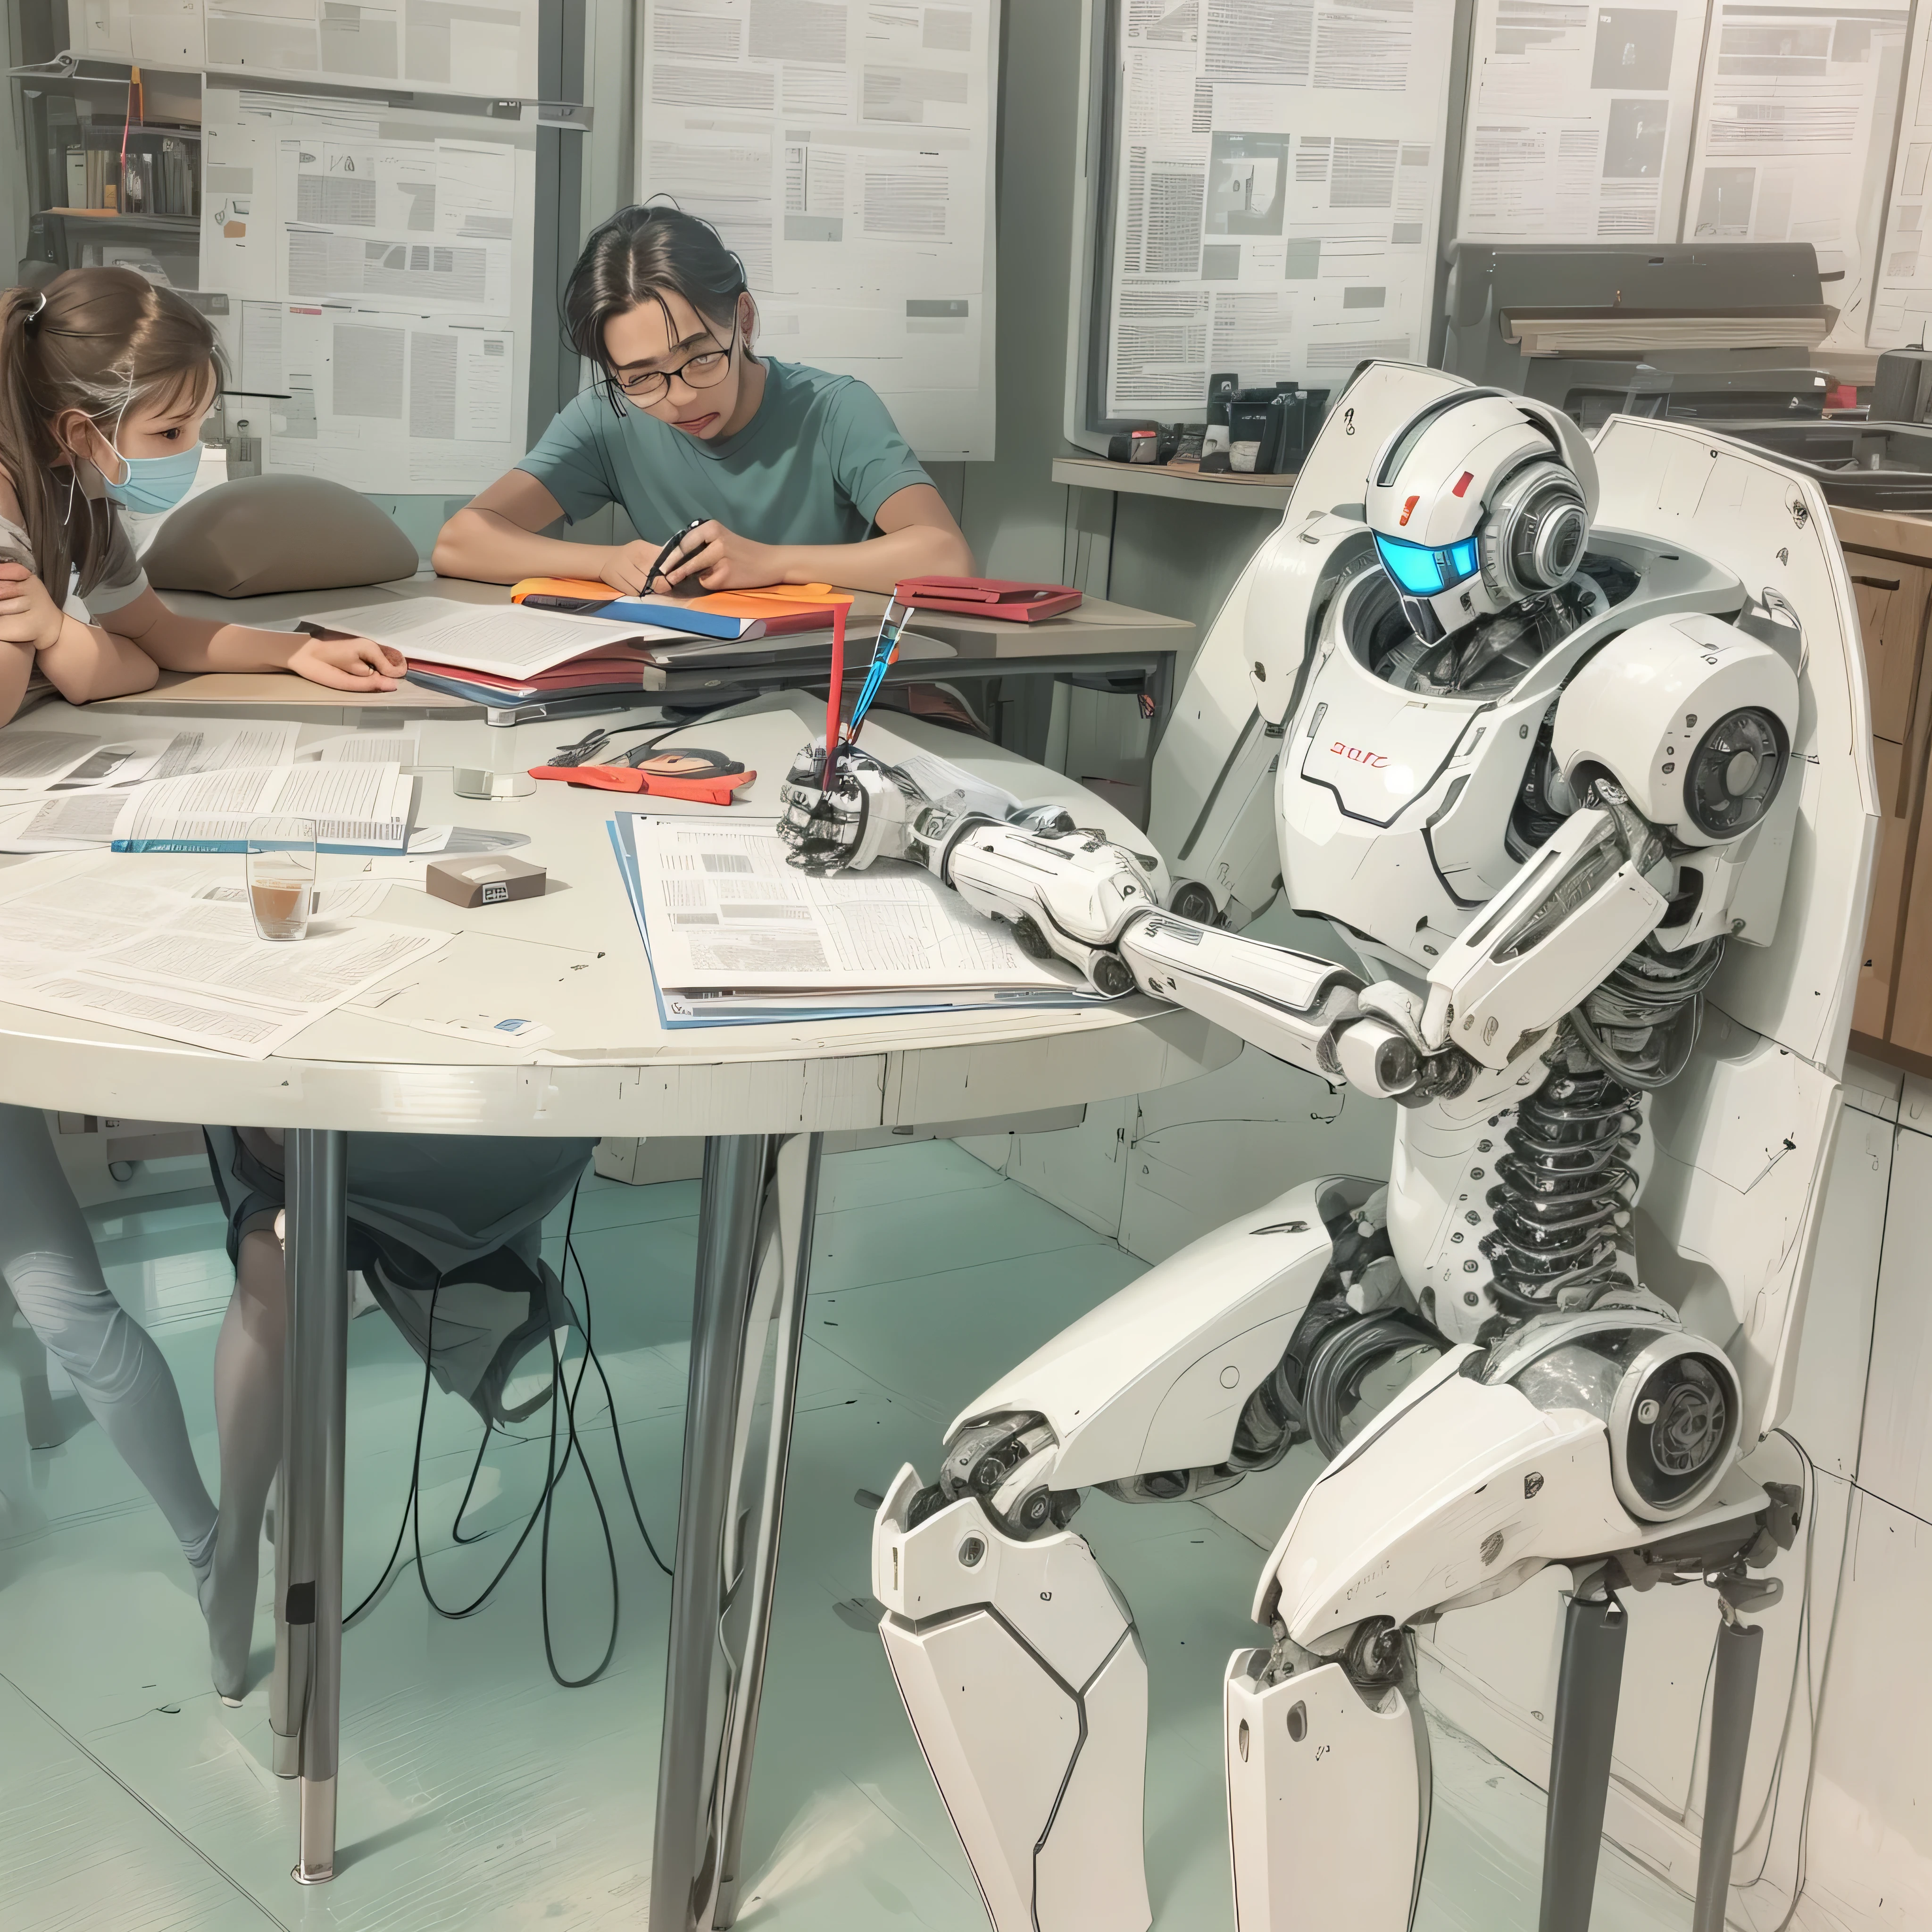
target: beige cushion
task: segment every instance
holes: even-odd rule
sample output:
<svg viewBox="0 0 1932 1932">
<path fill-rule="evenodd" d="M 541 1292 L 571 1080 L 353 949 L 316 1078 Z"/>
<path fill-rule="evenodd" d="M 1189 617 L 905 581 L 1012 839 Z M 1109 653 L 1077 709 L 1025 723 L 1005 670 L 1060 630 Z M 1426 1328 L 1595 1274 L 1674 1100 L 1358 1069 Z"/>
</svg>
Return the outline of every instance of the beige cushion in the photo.
<svg viewBox="0 0 1932 1932">
<path fill-rule="evenodd" d="M 168 517 L 140 560 L 155 589 L 202 592 L 230 598 L 374 584 L 410 577 L 419 566 L 415 546 L 394 521 L 363 496 L 338 483 L 310 476 L 276 474 L 232 480 L 190 500 Z"/>
</svg>

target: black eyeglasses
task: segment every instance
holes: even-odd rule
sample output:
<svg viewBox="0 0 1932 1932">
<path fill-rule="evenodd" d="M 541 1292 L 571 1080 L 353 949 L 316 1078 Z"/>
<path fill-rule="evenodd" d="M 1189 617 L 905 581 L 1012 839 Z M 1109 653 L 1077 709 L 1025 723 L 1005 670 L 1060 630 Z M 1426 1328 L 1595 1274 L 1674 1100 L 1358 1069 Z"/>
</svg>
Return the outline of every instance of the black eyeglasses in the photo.
<svg viewBox="0 0 1932 1932">
<path fill-rule="evenodd" d="M 633 401 L 648 405 L 661 400 L 667 394 L 672 376 L 680 377 L 691 389 L 706 388 L 720 383 L 728 371 L 737 338 L 737 326 L 734 321 L 731 344 L 701 351 L 674 369 L 646 371 L 626 378 L 610 374 L 607 382 Z"/>
</svg>

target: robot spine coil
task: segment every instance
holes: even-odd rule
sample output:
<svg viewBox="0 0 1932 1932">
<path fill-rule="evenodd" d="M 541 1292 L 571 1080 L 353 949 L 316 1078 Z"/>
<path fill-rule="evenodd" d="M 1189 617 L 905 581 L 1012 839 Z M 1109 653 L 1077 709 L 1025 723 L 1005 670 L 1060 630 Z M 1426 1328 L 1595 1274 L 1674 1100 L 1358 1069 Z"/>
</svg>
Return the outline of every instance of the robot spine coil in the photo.
<svg viewBox="0 0 1932 1932">
<path fill-rule="evenodd" d="M 1627 1158 L 1641 1125 L 1640 1095 L 1596 1066 L 1574 1069 L 1559 1064 L 1521 1108 L 1505 1138 L 1510 1151 L 1496 1162 L 1497 1183 L 1486 1198 L 1496 1223 L 1481 1246 L 1494 1271 L 1492 1294 L 1504 1311 L 1518 1316 L 1542 1312 L 1556 1306 L 1559 1290 L 1586 1286 L 1628 1286 L 1631 1280 L 1620 1265 L 1638 1183 Z"/>
</svg>

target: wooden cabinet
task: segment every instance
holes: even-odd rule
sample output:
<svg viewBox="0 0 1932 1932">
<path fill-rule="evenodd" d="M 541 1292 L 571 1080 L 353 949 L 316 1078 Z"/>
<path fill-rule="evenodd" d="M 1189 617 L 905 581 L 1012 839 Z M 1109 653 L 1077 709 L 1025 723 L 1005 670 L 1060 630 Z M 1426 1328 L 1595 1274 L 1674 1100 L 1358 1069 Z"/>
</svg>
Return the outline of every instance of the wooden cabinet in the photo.
<svg viewBox="0 0 1932 1932">
<path fill-rule="evenodd" d="M 1874 756 L 1881 816 L 1873 894 L 1853 1014 L 1853 1044 L 1868 1056 L 1932 1072 L 1932 842 L 1922 838 L 1929 742 L 1932 742 L 1932 680 L 1925 662 L 1929 610 L 1932 610 L 1932 519 L 1839 508 L 1833 512 L 1856 600 L 1870 694 Z"/>
<path fill-rule="evenodd" d="M 1847 549 L 1846 555 L 1858 612 L 1870 692 L 1874 738 L 1902 744 L 1908 733 L 1921 640 L 1924 628 L 1929 574 L 1924 568 Z"/>
</svg>

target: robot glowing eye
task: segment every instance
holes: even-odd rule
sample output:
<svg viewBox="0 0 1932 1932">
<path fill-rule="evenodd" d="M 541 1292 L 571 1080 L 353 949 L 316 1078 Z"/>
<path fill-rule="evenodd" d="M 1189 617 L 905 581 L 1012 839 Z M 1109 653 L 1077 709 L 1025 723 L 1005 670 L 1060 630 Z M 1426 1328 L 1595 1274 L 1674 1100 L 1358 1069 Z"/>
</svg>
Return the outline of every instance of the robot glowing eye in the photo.
<svg viewBox="0 0 1932 1932">
<path fill-rule="evenodd" d="M 1473 537 L 1441 549 L 1376 535 L 1376 541 L 1384 566 L 1400 589 L 1414 596 L 1428 596 L 1438 594 L 1474 574 L 1478 568 L 1477 542 Z"/>
</svg>

